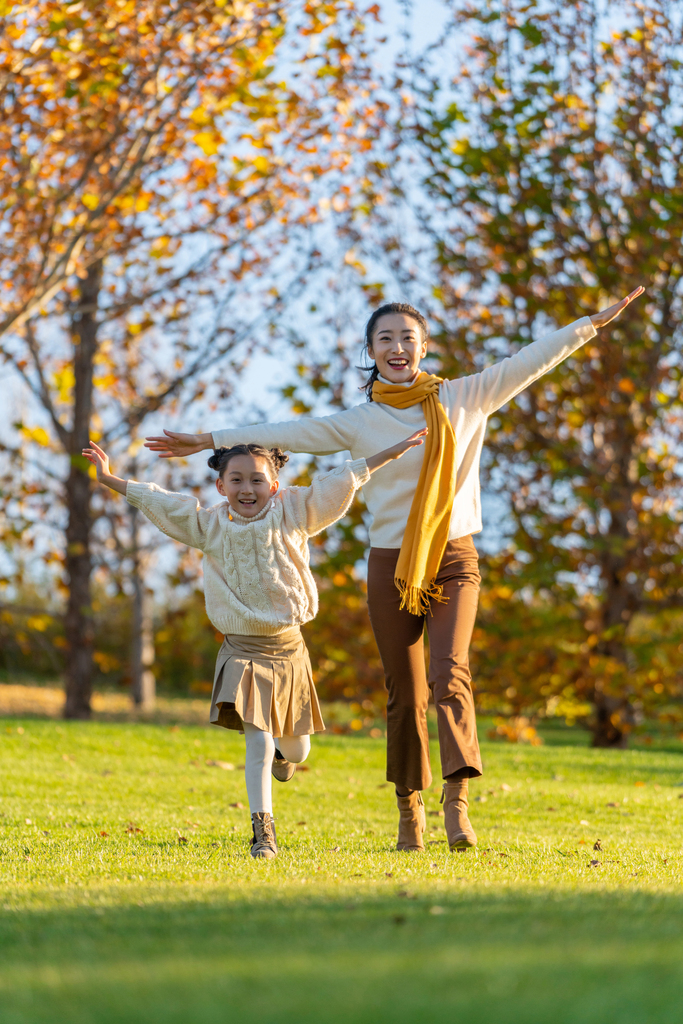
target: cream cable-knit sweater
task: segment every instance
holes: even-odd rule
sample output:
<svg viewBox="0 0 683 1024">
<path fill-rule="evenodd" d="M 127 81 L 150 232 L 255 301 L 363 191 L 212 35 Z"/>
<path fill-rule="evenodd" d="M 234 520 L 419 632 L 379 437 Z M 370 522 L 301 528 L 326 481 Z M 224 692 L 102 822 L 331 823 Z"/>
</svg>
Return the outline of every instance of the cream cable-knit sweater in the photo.
<svg viewBox="0 0 683 1024">
<path fill-rule="evenodd" d="M 274 635 L 312 620 L 318 611 L 318 594 L 309 564 L 308 539 L 345 515 L 356 492 L 370 477 L 365 460 L 357 459 L 316 477 L 309 487 L 293 487 L 278 491 L 261 512 L 251 518 L 241 517 L 225 500 L 208 509 L 202 508 L 195 497 L 166 491 L 154 484 L 128 481 L 125 497 L 165 534 L 204 553 L 204 589 L 207 614 L 214 626 L 223 634 L 256 635 Z"/>
<path fill-rule="evenodd" d="M 444 382 L 440 387 L 440 399 L 454 427 L 457 444 L 457 482 L 449 539 L 456 539 L 480 531 L 482 527 L 480 497 L 479 466 L 488 417 L 531 383 L 550 370 L 596 334 L 589 317 L 585 317 L 476 374 Z M 421 405 L 400 409 L 372 402 L 321 418 L 303 417 L 297 420 L 213 431 L 215 447 L 251 442 L 270 447 L 277 445 L 288 451 L 323 455 L 348 450 L 353 459 L 366 458 L 395 444 L 426 425 Z M 373 474 L 362 490 L 371 516 L 370 540 L 373 547 L 400 548 L 424 454 L 424 445 L 411 449 Z"/>
</svg>

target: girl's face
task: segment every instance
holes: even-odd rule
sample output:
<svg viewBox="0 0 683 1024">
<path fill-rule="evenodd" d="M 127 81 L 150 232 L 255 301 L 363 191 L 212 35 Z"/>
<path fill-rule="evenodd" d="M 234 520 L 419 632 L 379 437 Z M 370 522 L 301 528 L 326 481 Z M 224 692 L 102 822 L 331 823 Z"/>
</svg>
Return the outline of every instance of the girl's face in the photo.
<svg viewBox="0 0 683 1024">
<path fill-rule="evenodd" d="M 261 511 L 279 487 L 278 480 L 272 478 L 270 465 L 265 458 L 248 455 L 238 455 L 231 458 L 222 475 L 216 482 L 217 491 L 227 498 L 232 509 L 245 517 L 253 517 Z"/>
<path fill-rule="evenodd" d="M 419 371 L 419 361 L 427 355 L 427 342 L 418 323 L 409 315 L 398 313 L 391 313 L 380 317 L 375 326 L 371 344 L 368 349 L 370 355 L 374 360 L 382 377 L 393 383 L 406 383 L 412 381 Z"/>
</svg>

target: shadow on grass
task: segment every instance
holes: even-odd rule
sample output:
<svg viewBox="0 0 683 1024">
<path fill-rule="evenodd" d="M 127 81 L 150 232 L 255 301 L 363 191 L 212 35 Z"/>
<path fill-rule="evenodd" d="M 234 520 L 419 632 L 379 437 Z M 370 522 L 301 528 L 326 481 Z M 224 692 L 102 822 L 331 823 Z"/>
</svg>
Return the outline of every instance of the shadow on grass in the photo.
<svg viewBox="0 0 683 1024">
<path fill-rule="evenodd" d="M 444 1024 L 464 1015 L 475 1024 L 679 1024 L 683 954 L 683 896 L 617 892 L 527 894 L 500 890 L 490 893 L 439 892 L 437 906 L 430 896 L 368 895 L 359 889 L 345 898 L 309 892 L 303 886 L 300 896 L 274 896 L 271 889 L 246 900 L 238 892 L 215 889 L 210 900 L 154 904 L 162 893 L 139 889 L 139 896 L 153 901 L 145 906 L 71 908 L 51 911 L 26 910 L 0 913 L 2 1024 L 41 1024 L 76 1021 L 80 1024 L 134 1024 L 148 1020 L 196 1024 L 254 1020 L 264 1024 L 414 1022 L 423 1017 Z"/>
</svg>

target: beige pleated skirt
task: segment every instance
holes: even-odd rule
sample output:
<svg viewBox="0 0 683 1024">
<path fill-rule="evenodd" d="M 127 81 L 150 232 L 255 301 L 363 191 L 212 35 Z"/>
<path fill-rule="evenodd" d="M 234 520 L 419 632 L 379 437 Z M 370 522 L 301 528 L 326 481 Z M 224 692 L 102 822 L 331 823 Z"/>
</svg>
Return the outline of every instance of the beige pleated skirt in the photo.
<svg viewBox="0 0 683 1024">
<path fill-rule="evenodd" d="M 275 636 L 256 636 L 226 635 L 218 654 L 212 696 L 210 718 L 212 724 L 230 729 L 243 730 L 243 723 L 248 722 L 276 737 L 306 735 L 325 730 L 312 673 L 309 655 L 298 625 Z"/>
</svg>

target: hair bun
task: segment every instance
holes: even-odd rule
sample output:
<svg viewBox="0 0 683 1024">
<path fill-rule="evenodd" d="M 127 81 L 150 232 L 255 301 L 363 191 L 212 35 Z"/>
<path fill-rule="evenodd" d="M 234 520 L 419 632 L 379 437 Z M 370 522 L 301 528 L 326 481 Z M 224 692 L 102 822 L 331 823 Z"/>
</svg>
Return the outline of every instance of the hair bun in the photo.
<svg viewBox="0 0 683 1024">
<path fill-rule="evenodd" d="M 270 449 L 273 461 L 279 470 L 289 461 L 289 456 L 283 452 L 283 450 L 277 447 Z"/>
<path fill-rule="evenodd" d="M 221 458 L 229 449 L 223 447 L 215 449 L 213 455 L 206 461 L 209 468 L 215 471 L 219 470 Z"/>
</svg>

